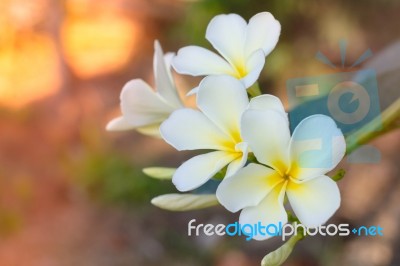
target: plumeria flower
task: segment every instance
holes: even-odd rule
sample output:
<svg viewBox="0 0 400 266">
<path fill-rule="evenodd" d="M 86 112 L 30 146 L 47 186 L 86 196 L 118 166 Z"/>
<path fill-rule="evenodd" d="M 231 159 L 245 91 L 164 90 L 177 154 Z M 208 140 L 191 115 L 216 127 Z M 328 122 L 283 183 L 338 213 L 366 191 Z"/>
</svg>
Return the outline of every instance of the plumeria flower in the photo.
<svg viewBox="0 0 400 266">
<path fill-rule="evenodd" d="M 313 115 L 301 121 L 290 137 L 289 124 L 286 114 L 273 108 L 269 109 L 256 108 L 247 110 L 243 115 L 241 123 L 242 129 L 242 137 L 248 144 L 258 161 L 264 165 L 252 163 L 240 170 L 228 179 L 224 179 L 217 189 L 217 197 L 221 204 L 233 213 L 242 209 L 239 220 L 241 224 L 252 224 L 260 222 L 264 224 L 288 223 L 287 214 L 284 207 L 284 200 L 285 194 L 295 214 L 303 225 L 314 228 L 326 222 L 340 206 L 340 194 L 337 184 L 325 174 L 334 168 L 341 160 L 345 153 L 345 140 L 340 130 L 330 117 L 322 115 Z M 255 239 L 262 240 L 270 236 L 257 235 Z"/>
<path fill-rule="evenodd" d="M 265 58 L 274 48 L 279 38 L 281 27 L 279 22 L 268 12 L 261 12 L 252 17 L 248 23 L 240 16 L 236 14 L 225 14 L 214 17 L 208 25 L 206 33 L 206 38 L 220 54 L 220 55 L 198 46 L 188 46 L 180 49 L 177 55 L 173 60 L 172 65 L 178 73 L 191 75 L 195 76 L 227 74 L 241 80 L 247 89 L 256 82 L 265 63 Z"/>
<path fill-rule="evenodd" d="M 188 109 L 181 109 L 173 112 L 169 118 L 161 125 L 160 130 L 161 134 L 165 141 L 174 147 L 178 150 L 214 150 L 210 152 L 196 156 L 183 163 L 175 172 L 172 180 L 179 191 L 188 191 L 197 188 L 206 182 L 218 172 L 226 166 L 228 166 L 226 176 L 230 176 L 243 166 L 247 159 L 247 144 L 243 142 L 240 130 L 240 119 L 242 114 L 249 104 L 247 94 L 242 83 L 230 76 L 208 76 L 200 83 L 197 98 L 197 105 L 200 110 Z"/>
<path fill-rule="evenodd" d="M 170 64 L 173 54 L 169 53 L 164 56 L 162 49 L 158 41 L 155 41 L 154 45 L 155 49 L 153 64 L 155 80 L 155 86 L 156 90 L 153 90 L 147 83 L 140 79 L 135 79 L 128 82 L 123 88 L 120 96 L 122 116 L 114 119 L 109 122 L 106 129 L 112 131 L 135 129 L 142 133 L 155 136 L 159 136 L 159 127 L 162 122 L 169 117 L 170 114 L 177 109 L 184 107 L 176 89 L 170 70 Z"/>
</svg>

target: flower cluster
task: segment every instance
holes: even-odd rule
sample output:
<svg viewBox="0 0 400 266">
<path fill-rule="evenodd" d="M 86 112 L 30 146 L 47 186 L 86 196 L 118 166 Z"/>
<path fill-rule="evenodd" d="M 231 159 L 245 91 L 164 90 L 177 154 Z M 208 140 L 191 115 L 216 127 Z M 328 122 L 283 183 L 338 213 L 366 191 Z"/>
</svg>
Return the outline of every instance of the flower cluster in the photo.
<svg viewBox="0 0 400 266">
<path fill-rule="evenodd" d="M 180 49 L 176 55 L 164 55 L 158 42 L 155 43 L 154 67 L 156 91 L 140 79 L 129 81 L 122 90 L 121 99 L 122 116 L 113 120 L 108 124 L 107 129 L 114 130 L 136 129 L 143 133 L 160 136 L 177 150 L 194 150 L 209 151 L 189 159 L 172 172 L 172 181 L 180 192 L 194 191 L 211 179 L 222 179 L 214 195 L 200 195 L 193 193 L 162 195 L 152 200 L 153 204 L 167 209 L 184 210 L 211 206 L 216 201 L 232 212 L 241 211 L 239 221 L 243 224 L 288 222 L 288 215 L 285 209 L 286 197 L 299 221 L 308 227 L 316 227 L 326 222 L 340 206 L 340 193 L 336 182 L 326 175 L 339 163 L 345 154 L 346 146 L 343 135 L 331 118 L 323 115 L 313 115 L 300 122 L 291 134 L 288 116 L 281 101 L 275 96 L 266 94 L 256 96 L 249 91 L 255 86 L 265 62 L 265 58 L 274 48 L 280 36 L 280 24 L 269 12 L 262 12 L 252 17 L 248 23 L 237 14 L 219 15 L 212 19 L 207 28 L 206 37 L 220 55 L 198 46 L 188 46 Z M 178 73 L 196 76 L 206 76 L 190 94 L 196 94 L 196 109 L 185 107 L 178 95 L 170 70 L 171 65 Z M 322 140 L 330 139 L 329 145 L 322 145 Z M 307 152 L 318 149 L 319 153 Z M 257 236 L 257 240 L 263 240 L 262 236 Z"/>
</svg>

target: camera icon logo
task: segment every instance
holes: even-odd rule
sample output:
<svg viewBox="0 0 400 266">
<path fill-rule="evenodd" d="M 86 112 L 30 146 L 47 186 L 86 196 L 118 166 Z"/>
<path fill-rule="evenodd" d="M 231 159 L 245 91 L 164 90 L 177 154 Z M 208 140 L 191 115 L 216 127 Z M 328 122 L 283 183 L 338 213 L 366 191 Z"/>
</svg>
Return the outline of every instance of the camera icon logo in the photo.
<svg viewBox="0 0 400 266">
<path fill-rule="evenodd" d="M 335 122 L 345 136 L 354 131 L 359 129 L 373 120 L 380 117 L 380 109 L 377 80 L 375 70 L 371 69 L 364 69 L 362 70 L 348 72 L 344 71 L 332 74 L 310 77 L 295 78 L 287 80 L 287 91 L 289 103 L 291 111 L 289 114 L 291 128 L 292 132 L 301 120 L 311 115 L 320 114 L 330 116 Z M 362 158 L 356 152 L 349 156 L 348 161 L 354 163 L 373 163 L 379 161 L 380 153 L 375 148 L 366 146 L 359 150 L 365 150 Z M 334 153 L 335 138 L 339 136 L 318 136 L 315 132 L 314 141 L 322 142 L 325 152 L 327 148 Z M 369 49 L 352 65 L 354 66 L 362 62 L 372 54 Z M 317 58 L 334 68 L 337 68 L 321 53 L 317 53 Z M 303 165 L 305 167 L 330 168 L 332 161 L 326 160 L 325 165 Z M 343 49 L 343 43 L 341 43 L 342 61 L 342 67 L 344 67 L 345 49 Z M 310 152 L 318 153 L 318 150 L 303 152 L 306 158 Z"/>
<path fill-rule="evenodd" d="M 352 81 L 345 81 L 340 83 L 333 87 L 328 96 L 327 100 L 327 104 L 329 112 L 335 119 L 337 121 L 343 124 L 353 125 L 363 120 L 367 115 L 370 109 L 370 105 L 371 103 L 369 95 L 365 88 L 359 84 Z M 353 111 L 346 111 L 347 107 L 343 104 L 341 104 L 341 99 L 349 94 L 352 96 L 351 100 L 347 102 L 349 107 L 353 104 Z"/>
</svg>

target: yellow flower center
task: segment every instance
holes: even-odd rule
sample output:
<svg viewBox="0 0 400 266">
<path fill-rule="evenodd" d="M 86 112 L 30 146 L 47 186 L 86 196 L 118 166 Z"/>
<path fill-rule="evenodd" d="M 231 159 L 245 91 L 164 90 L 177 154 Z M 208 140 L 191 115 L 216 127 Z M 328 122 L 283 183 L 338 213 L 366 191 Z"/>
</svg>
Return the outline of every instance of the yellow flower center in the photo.
<svg viewBox="0 0 400 266">
<path fill-rule="evenodd" d="M 236 78 L 240 79 L 246 76 L 247 74 L 246 67 L 243 63 L 241 64 L 235 64 L 236 75 L 235 76 Z"/>
</svg>

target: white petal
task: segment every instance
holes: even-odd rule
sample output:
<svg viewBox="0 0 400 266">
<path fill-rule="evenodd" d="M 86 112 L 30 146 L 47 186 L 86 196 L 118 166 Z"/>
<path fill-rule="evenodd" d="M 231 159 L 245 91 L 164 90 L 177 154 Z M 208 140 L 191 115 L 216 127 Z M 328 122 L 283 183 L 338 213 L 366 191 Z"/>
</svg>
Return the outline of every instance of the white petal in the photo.
<svg viewBox="0 0 400 266">
<path fill-rule="evenodd" d="M 238 154 L 239 154 L 238 158 L 231 162 L 228 167 L 227 170 L 225 178 L 226 178 L 234 174 L 246 164 L 248 156 L 248 144 L 244 142 L 236 144 L 235 149 L 235 150 L 239 151 Z"/>
<path fill-rule="evenodd" d="M 130 124 L 135 127 L 151 125 L 164 121 L 174 109 L 163 100 L 157 93 L 153 91 L 151 87 L 141 79 L 130 80 L 123 88 L 120 96 L 121 102 L 121 108 L 124 118 Z"/>
<path fill-rule="evenodd" d="M 185 211 L 201 209 L 213 206 L 218 205 L 218 201 L 215 195 L 211 194 L 181 194 L 176 193 L 172 194 L 167 194 L 158 196 L 152 199 L 151 203 L 156 206 L 163 209 L 173 211 Z"/>
<path fill-rule="evenodd" d="M 152 136 L 152 137 L 161 138 L 160 131 L 160 123 L 152 125 L 144 126 L 136 128 L 137 131 L 145 135 Z"/>
<path fill-rule="evenodd" d="M 246 56 L 248 56 L 252 53 L 258 49 L 262 49 L 266 57 L 273 49 L 276 45 L 278 41 L 281 29 L 280 23 L 275 19 L 271 13 L 267 12 L 263 12 L 257 14 L 251 18 L 247 27 L 246 44 L 245 46 Z"/>
<path fill-rule="evenodd" d="M 168 72 L 171 77 L 171 80 L 173 80 L 172 77 L 171 69 L 172 63 L 173 58 L 177 55 L 173 52 L 168 52 L 166 53 L 165 53 L 163 57 L 166 65 L 166 67 L 169 71 Z"/>
<path fill-rule="evenodd" d="M 106 130 L 111 131 L 121 131 L 130 130 L 134 129 L 141 133 L 145 135 L 148 135 L 154 137 L 161 138 L 160 132 L 159 131 L 160 123 L 139 127 L 134 126 L 127 121 L 123 116 L 114 119 L 109 122 L 106 127 Z"/>
<path fill-rule="evenodd" d="M 172 61 L 172 65 L 177 72 L 182 74 L 186 74 L 195 76 L 210 75 L 218 75 L 222 74 L 235 75 L 235 72 L 229 64 L 222 58 L 218 55 L 208 50 L 201 47 L 195 46 L 188 46 L 180 49 L 177 54 Z"/>
<path fill-rule="evenodd" d="M 263 225 L 275 224 L 279 229 L 279 222 L 283 225 L 287 223 L 287 214 L 284 207 L 283 202 L 284 197 L 285 193 L 285 189 L 286 183 L 281 183 L 274 188 L 257 206 L 244 208 L 240 214 L 239 223 L 243 225 L 246 224 L 250 224 L 254 225 L 260 222 Z M 258 234 L 254 236 L 254 240 L 264 240 L 271 237 L 270 235 L 266 234 L 265 236 Z"/>
<path fill-rule="evenodd" d="M 231 136 L 234 141 L 241 142 L 240 131 L 240 119 L 243 112 L 248 107 L 248 98 L 247 93 L 241 82 L 231 76 L 223 75 L 221 76 L 209 76 L 203 79 L 203 80 L 199 86 L 199 90 L 197 94 L 197 105 L 201 111 L 227 134 Z"/>
<path fill-rule="evenodd" d="M 233 65 L 243 65 L 244 53 L 244 44 L 246 36 L 246 31 L 247 23 L 243 18 L 236 14 L 229 14 L 227 15 L 223 14 L 214 17 L 210 22 L 207 28 L 206 34 L 206 38 L 221 55 Z"/>
<path fill-rule="evenodd" d="M 273 188 L 283 181 L 282 177 L 278 175 L 276 171 L 261 165 L 252 163 L 240 170 L 234 175 L 228 178 L 225 178 L 218 187 L 216 194 L 219 201 L 226 209 L 232 212 L 235 212 L 246 207 L 254 206 L 258 205 Z"/>
<path fill-rule="evenodd" d="M 271 109 L 286 114 L 284 107 L 282 103 L 278 97 L 268 94 L 264 94 L 259 96 L 258 96 L 251 99 L 249 107 L 250 109 L 261 110 L 267 110 Z"/>
<path fill-rule="evenodd" d="M 290 203 L 296 215 L 299 219 L 301 223 L 308 227 L 317 227 L 323 224 L 333 215 L 340 205 L 340 193 L 336 182 L 326 176 L 321 176 L 299 184 L 290 181 L 287 187 L 287 195 Z"/>
<path fill-rule="evenodd" d="M 117 131 L 130 130 L 136 128 L 128 122 L 123 116 L 112 119 L 110 122 L 109 121 L 106 127 L 106 130 L 111 131 Z"/>
<path fill-rule="evenodd" d="M 194 88 L 189 91 L 186 95 L 186 96 L 190 96 L 194 95 L 198 93 L 199 87 L 198 86 Z"/>
<path fill-rule="evenodd" d="M 155 80 L 155 86 L 159 94 L 165 99 L 167 103 L 172 105 L 173 107 L 178 108 L 183 106 L 178 94 L 170 72 L 170 67 L 165 60 L 163 52 L 159 42 L 155 40 L 154 47 L 155 51 L 154 55 L 153 64 Z"/>
<path fill-rule="evenodd" d="M 257 80 L 258 79 L 263 68 L 265 63 L 265 56 L 262 50 L 258 50 L 251 54 L 251 55 L 246 61 L 246 69 L 245 71 L 247 72 L 246 76 L 241 79 L 241 80 L 247 89 L 248 88 L 254 84 Z"/>
<path fill-rule="evenodd" d="M 174 184 L 179 191 L 187 191 L 192 190 L 199 187 L 206 182 L 224 167 L 234 159 L 230 153 L 219 151 L 212 152 L 196 156 L 183 163 L 175 172 L 172 180 Z"/>
<path fill-rule="evenodd" d="M 161 134 L 165 141 L 174 147 L 178 150 L 185 150 L 208 149 L 220 150 L 226 148 L 225 144 L 231 142 L 230 137 L 222 132 L 219 128 L 202 113 L 197 110 L 185 108 L 177 110 L 171 114 L 171 116 L 161 124 L 160 130 Z"/>
<path fill-rule="evenodd" d="M 336 125 L 333 119 L 324 115 L 313 115 L 302 120 L 296 128 L 293 133 L 290 144 L 290 154 L 292 167 L 290 175 L 299 180 L 305 180 L 322 175 L 333 169 L 341 160 L 345 154 L 346 146 L 345 140 L 341 131 Z"/>
<path fill-rule="evenodd" d="M 277 112 L 273 110 L 253 110 L 251 109 L 244 112 L 241 122 L 241 126 L 242 136 L 245 142 L 247 142 L 251 150 L 254 154 L 259 162 L 270 166 L 284 174 L 286 170 L 285 168 L 288 162 L 288 156 L 287 152 L 290 139 L 290 133 L 287 118 L 281 112 Z"/>
</svg>

